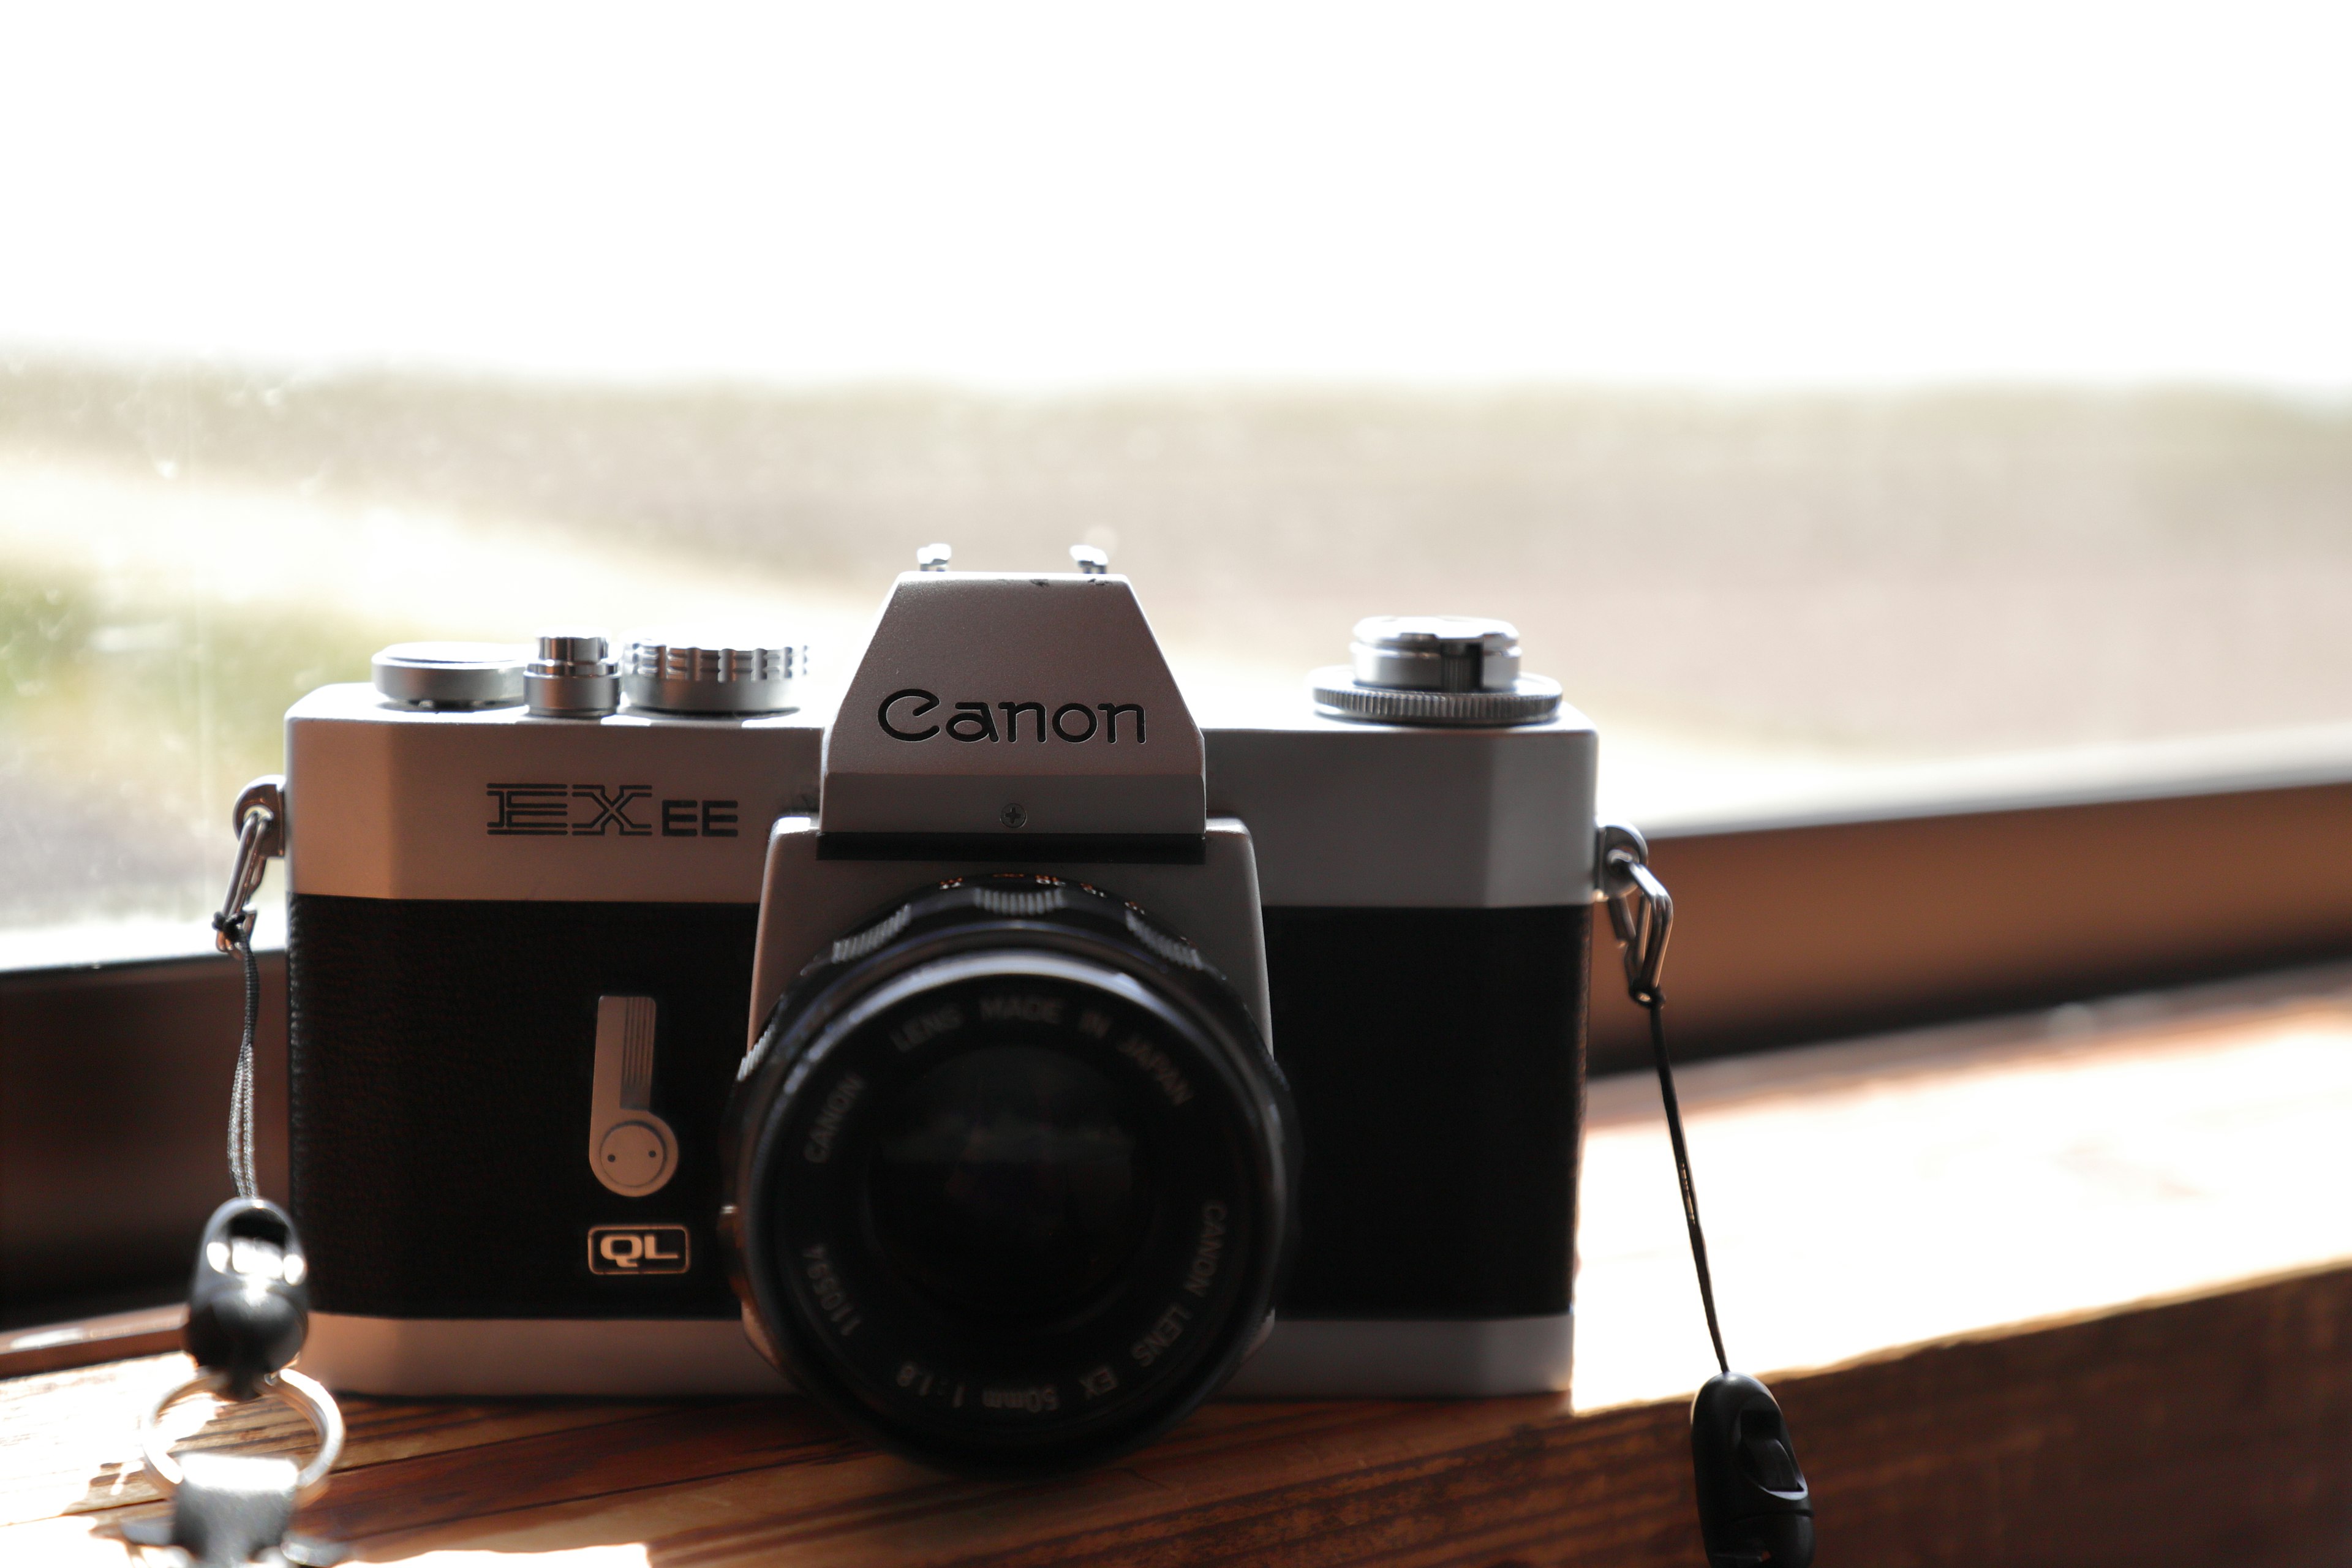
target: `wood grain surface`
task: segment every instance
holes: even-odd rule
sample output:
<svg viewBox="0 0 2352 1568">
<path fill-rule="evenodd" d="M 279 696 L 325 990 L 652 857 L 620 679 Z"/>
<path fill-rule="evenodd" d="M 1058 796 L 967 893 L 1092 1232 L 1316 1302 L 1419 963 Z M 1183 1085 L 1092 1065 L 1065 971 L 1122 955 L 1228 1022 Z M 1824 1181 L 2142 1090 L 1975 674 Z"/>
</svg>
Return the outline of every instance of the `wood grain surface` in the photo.
<svg viewBox="0 0 2352 1568">
<path fill-rule="evenodd" d="M 1705 1066 L 1685 1082 L 1702 1194 L 1717 1227 L 1734 1359 L 1773 1368 L 1820 1508 L 1822 1563 L 2339 1563 L 2352 1560 L 2352 1198 L 2341 1152 L 2352 1083 L 2352 1012 L 2339 973 Z M 1685 1408 L 1706 1363 L 1660 1136 L 1639 1085 L 1603 1081 L 1592 1094 L 1576 1401 L 1215 1402 L 1151 1448 L 1091 1473 L 1012 1486 L 953 1480 L 871 1451 L 798 1399 L 667 1403 L 347 1401 L 352 1436 L 332 1489 L 299 1522 L 373 1561 L 678 1564 L 1695 1563 Z M 119 1521 L 156 1505 L 132 1456 L 131 1421 L 188 1363 L 165 1354 L 0 1383 L 0 1563 L 123 1563 Z M 268 1405 L 228 1411 L 194 1439 L 204 1447 L 293 1451 L 308 1436 L 297 1417 Z"/>
</svg>

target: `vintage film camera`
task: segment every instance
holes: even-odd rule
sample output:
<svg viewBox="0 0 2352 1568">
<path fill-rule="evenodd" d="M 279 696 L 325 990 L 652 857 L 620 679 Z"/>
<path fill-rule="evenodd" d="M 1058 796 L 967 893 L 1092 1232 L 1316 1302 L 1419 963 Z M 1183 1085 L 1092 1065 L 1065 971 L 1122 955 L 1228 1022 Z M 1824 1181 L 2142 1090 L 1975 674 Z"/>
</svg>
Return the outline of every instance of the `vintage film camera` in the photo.
<svg viewBox="0 0 2352 1568">
<path fill-rule="evenodd" d="M 1196 724 L 1125 577 L 1078 573 L 1005 576 L 929 570 L 901 575 L 837 705 L 810 700 L 800 650 L 778 643 L 646 636 L 609 660 L 597 637 L 547 637 L 527 671 L 504 649 L 414 646 L 379 655 L 375 685 L 321 688 L 289 712 L 290 1197 L 309 1248 L 314 1319 L 305 1368 L 335 1387 L 381 1394 L 689 1394 L 803 1388 L 898 1448 L 969 1468 L 1078 1462 L 1151 1436 L 1212 1393 L 1471 1396 L 1566 1388 L 1593 862 L 1595 733 L 1548 681 L 1523 675 L 1507 626 L 1444 617 L 1363 622 L 1349 665 L 1315 672 L 1288 711 Z"/>
</svg>

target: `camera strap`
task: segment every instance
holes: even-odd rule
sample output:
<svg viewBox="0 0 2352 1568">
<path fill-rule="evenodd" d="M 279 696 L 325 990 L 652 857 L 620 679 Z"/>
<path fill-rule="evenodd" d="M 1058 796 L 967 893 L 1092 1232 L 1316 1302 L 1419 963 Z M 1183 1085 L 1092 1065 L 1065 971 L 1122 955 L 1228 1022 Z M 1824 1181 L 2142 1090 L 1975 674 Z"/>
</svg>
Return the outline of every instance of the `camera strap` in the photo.
<svg viewBox="0 0 2352 1568">
<path fill-rule="evenodd" d="M 1708 1559 L 1714 1568 L 1809 1568 L 1813 1552 L 1812 1505 L 1785 1419 L 1769 1390 L 1757 1379 L 1731 1371 L 1726 1353 L 1665 1030 L 1662 975 L 1674 912 L 1672 897 L 1650 867 L 1647 841 L 1629 825 L 1607 824 L 1600 831 L 1597 859 L 1601 892 L 1621 944 L 1629 996 L 1644 1011 L 1701 1301 L 1718 1371 L 1698 1392 L 1692 1408 L 1692 1438 L 1696 1499 Z"/>
<path fill-rule="evenodd" d="M 1601 874 L 1612 924 L 1622 944 L 1629 996 L 1644 1011 L 1675 1167 L 1683 1208 L 1705 1315 L 1719 1371 L 1728 1371 L 1664 1022 L 1664 998 L 1661 980 L 1673 915 L 1672 897 L 1647 864 L 1647 845 L 1634 828 L 1612 823 L 1601 829 Z"/>
<path fill-rule="evenodd" d="M 268 778 L 247 787 L 236 804 L 237 849 L 226 898 L 212 922 L 218 948 L 241 959 L 245 991 L 242 1035 L 232 1091 L 226 1154 L 237 1195 L 214 1211 L 198 1245 L 184 1340 L 197 1373 L 164 1393 L 140 1422 L 140 1447 L 152 1484 L 173 1501 L 169 1516 L 125 1522 L 122 1535 L 137 1545 L 177 1548 L 197 1568 L 234 1568 L 247 1563 L 325 1565 L 341 1560 L 340 1548 L 287 1533 L 294 1510 L 323 1491 L 344 1440 L 341 1412 L 327 1389 L 289 1367 L 302 1347 L 308 1325 L 308 1259 L 289 1214 L 258 1195 L 255 1160 L 255 1057 L 260 998 L 259 967 L 251 944 L 255 916 L 251 904 L 268 859 L 284 852 L 282 781 Z M 302 1415 L 317 1432 L 319 1449 L 304 1466 L 282 1458 L 205 1452 L 176 1456 L 160 1426 L 165 1410 L 184 1399 L 201 1394 L 233 1402 L 274 1398 Z"/>
<path fill-rule="evenodd" d="M 241 958 L 244 982 L 243 1027 L 233 1084 L 226 1151 L 231 1177 L 240 1198 L 258 1196 L 255 1165 L 255 1055 L 260 997 L 259 969 L 250 941 L 257 915 L 250 906 L 270 858 L 283 852 L 282 796 L 273 786 L 263 800 L 255 798 L 264 784 L 256 784 L 239 800 L 237 848 L 226 898 L 211 921 L 219 951 Z"/>
</svg>

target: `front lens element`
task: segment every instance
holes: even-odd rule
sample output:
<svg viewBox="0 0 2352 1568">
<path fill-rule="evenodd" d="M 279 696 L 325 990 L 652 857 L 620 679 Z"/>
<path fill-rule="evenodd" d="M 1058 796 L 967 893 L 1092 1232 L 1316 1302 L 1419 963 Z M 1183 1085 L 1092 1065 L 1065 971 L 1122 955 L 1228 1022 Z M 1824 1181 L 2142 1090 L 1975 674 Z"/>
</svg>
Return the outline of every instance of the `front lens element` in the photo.
<svg viewBox="0 0 2352 1568">
<path fill-rule="evenodd" d="M 1117 1277 L 1137 1250 L 1150 1210 L 1150 1181 L 1138 1128 L 1105 1076 L 1075 1056 L 1031 1045 L 993 1046 L 949 1058 L 917 1079 L 890 1110 L 867 1176 L 873 1226 L 878 1249 L 904 1276 L 950 1310 L 1043 1321 L 1082 1307 Z"/>
</svg>

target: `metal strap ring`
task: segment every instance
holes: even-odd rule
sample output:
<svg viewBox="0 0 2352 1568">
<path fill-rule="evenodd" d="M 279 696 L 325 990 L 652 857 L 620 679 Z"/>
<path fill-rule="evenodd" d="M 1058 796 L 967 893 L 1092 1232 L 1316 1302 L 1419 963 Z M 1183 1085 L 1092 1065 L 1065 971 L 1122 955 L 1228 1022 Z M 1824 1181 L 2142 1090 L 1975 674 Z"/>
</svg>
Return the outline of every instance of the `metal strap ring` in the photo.
<svg viewBox="0 0 2352 1568">
<path fill-rule="evenodd" d="M 1626 943 L 1625 959 L 1630 990 L 1636 1002 L 1646 1006 L 1658 991 L 1673 914 L 1672 898 L 1644 862 L 1627 859 L 1620 868 L 1632 889 L 1612 907 L 1612 915 L 1625 910 L 1625 918 L 1617 922 Z"/>
<path fill-rule="evenodd" d="M 244 931 L 249 936 L 252 921 L 247 909 L 263 879 L 268 856 L 267 845 L 276 824 L 275 814 L 265 805 L 252 805 L 241 822 L 236 854 L 226 895 L 215 927 L 217 943 L 223 952 L 234 951 L 227 927 L 242 924 Z"/>
<path fill-rule="evenodd" d="M 1601 895 L 1607 904 L 1612 926 L 1624 948 L 1623 957 L 1629 992 L 1636 1003 L 1647 1006 L 1656 999 L 1673 918 L 1672 897 L 1648 867 L 1648 846 L 1640 832 L 1628 825 L 1610 823 L 1601 826 L 1597 855 Z"/>
<path fill-rule="evenodd" d="M 337 1403 L 319 1383 L 291 1370 L 280 1372 L 263 1384 L 264 1392 L 301 1414 L 316 1430 L 321 1443 L 318 1454 L 299 1473 L 296 1482 L 296 1501 L 309 1500 L 323 1488 L 345 1441 L 343 1423 Z M 157 1425 L 164 1410 L 193 1394 L 224 1394 L 229 1384 L 226 1373 L 207 1373 L 188 1380 L 168 1392 L 142 1419 L 139 1431 L 141 1451 L 149 1473 L 161 1491 L 168 1496 L 176 1491 L 184 1477 Z"/>
</svg>

